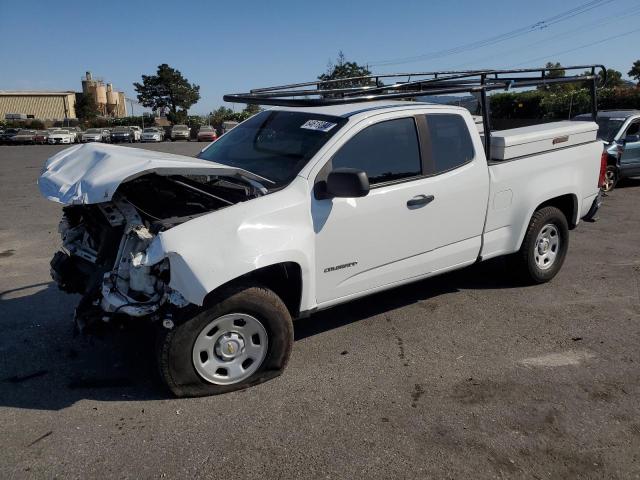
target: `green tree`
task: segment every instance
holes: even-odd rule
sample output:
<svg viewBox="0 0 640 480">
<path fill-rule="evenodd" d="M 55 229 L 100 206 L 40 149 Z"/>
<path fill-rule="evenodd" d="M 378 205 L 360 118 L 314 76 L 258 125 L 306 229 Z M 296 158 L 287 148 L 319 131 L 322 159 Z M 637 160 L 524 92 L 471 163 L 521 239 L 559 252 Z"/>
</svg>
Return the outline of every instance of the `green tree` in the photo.
<svg viewBox="0 0 640 480">
<path fill-rule="evenodd" d="M 639 86 L 640 86 L 640 60 L 636 60 L 633 64 L 632 67 L 628 73 L 629 76 L 637 81 Z"/>
<path fill-rule="evenodd" d="M 235 115 L 232 109 L 222 106 L 216 110 L 210 113 L 211 121 L 211 125 L 217 128 L 221 128 L 223 122 L 229 120 L 233 120 Z"/>
<path fill-rule="evenodd" d="M 562 77 L 566 75 L 566 71 L 559 62 L 547 62 L 544 68 L 550 69 L 545 72 L 547 78 L 555 78 Z M 550 84 L 548 85 L 540 85 L 536 88 L 539 90 L 549 92 L 563 92 L 572 90 L 576 88 L 579 84 Z"/>
<path fill-rule="evenodd" d="M 622 78 L 622 73 L 614 69 L 607 69 L 606 72 L 607 76 L 604 88 L 610 88 L 619 87 L 624 85 Z M 598 77 L 602 78 L 602 72 L 600 72 Z"/>
<path fill-rule="evenodd" d="M 199 86 L 191 83 L 185 78 L 179 70 L 173 68 L 166 64 L 162 64 L 158 66 L 156 75 L 142 75 L 142 83 L 135 82 L 134 87 L 137 93 L 138 101 L 144 106 L 156 110 L 169 110 L 167 117 L 172 123 L 181 123 L 186 121 L 188 109 L 200 99 Z"/>
<path fill-rule="evenodd" d="M 91 121 L 97 118 L 100 114 L 97 103 L 96 104 L 95 100 L 92 95 L 82 93 L 84 94 L 79 95 L 75 105 L 75 109 L 77 118 L 82 122 L 86 122 Z"/>
<path fill-rule="evenodd" d="M 345 81 L 332 81 L 344 78 L 358 77 L 372 75 L 367 66 L 362 66 L 354 62 L 347 61 L 344 53 L 340 51 L 334 64 L 331 60 L 328 64 L 326 72 L 318 76 L 318 80 L 332 82 L 320 85 L 322 89 L 335 89 L 356 87 L 363 86 L 374 86 L 377 84 L 371 79 L 365 79 Z"/>
<path fill-rule="evenodd" d="M 598 86 L 601 86 L 603 88 L 612 88 L 624 86 L 624 82 L 622 79 L 622 73 L 614 69 L 606 69 L 606 81 L 604 85 L 602 85 L 602 79 L 603 75 L 601 70 L 598 71 Z M 582 74 L 589 75 L 591 74 L 591 70 L 587 70 Z M 588 87 L 588 83 L 584 86 Z"/>
<path fill-rule="evenodd" d="M 240 112 L 234 113 L 231 119 L 236 121 L 241 122 L 245 120 L 262 111 L 262 109 L 257 105 L 247 104 L 245 108 Z"/>
</svg>

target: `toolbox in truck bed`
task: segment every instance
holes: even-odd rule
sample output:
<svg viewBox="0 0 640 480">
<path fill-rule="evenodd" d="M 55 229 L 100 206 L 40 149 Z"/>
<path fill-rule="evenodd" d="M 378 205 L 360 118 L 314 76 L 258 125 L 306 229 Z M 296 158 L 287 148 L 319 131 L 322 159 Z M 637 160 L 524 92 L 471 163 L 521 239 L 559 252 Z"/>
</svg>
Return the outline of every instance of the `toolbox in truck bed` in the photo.
<svg viewBox="0 0 640 480">
<path fill-rule="evenodd" d="M 511 160 L 516 158 L 579 145 L 596 141 L 598 127 L 595 122 L 588 121 L 584 122 L 566 121 L 560 121 L 512 129 L 496 131 L 492 131 L 491 159 L 496 161 Z"/>
</svg>

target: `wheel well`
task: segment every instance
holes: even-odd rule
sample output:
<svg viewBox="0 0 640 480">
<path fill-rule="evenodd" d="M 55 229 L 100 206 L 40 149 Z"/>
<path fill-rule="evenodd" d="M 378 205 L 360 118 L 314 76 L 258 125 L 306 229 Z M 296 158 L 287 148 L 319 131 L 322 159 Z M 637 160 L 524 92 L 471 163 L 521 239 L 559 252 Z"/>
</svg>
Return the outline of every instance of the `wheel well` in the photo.
<svg viewBox="0 0 640 480">
<path fill-rule="evenodd" d="M 577 197 L 573 194 L 568 194 L 559 196 L 546 201 L 538 206 L 535 210 L 536 211 L 548 206 L 552 206 L 557 208 L 563 212 L 571 229 L 575 228 L 576 224 L 576 215 L 578 206 L 577 203 Z"/>
<path fill-rule="evenodd" d="M 302 292 L 302 275 L 301 268 L 297 263 L 291 262 L 283 262 L 258 269 L 241 276 L 226 283 L 208 293 L 204 300 L 205 306 L 220 289 L 239 284 L 253 284 L 262 286 L 270 289 L 284 302 L 292 317 L 295 318 L 299 316 Z"/>
</svg>

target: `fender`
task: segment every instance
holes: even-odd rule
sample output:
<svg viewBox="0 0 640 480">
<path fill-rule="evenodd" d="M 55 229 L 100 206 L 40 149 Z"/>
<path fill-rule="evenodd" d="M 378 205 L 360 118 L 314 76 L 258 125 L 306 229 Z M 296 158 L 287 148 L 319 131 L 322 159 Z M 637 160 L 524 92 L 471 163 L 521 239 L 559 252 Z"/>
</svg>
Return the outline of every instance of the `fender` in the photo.
<svg viewBox="0 0 640 480">
<path fill-rule="evenodd" d="M 295 262 L 300 266 L 302 275 L 302 290 L 301 309 L 305 310 L 314 307 L 315 299 L 312 294 L 315 282 L 312 272 L 314 245 L 312 221 L 308 206 L 309 193 L 307 181 L 297 176 L 287 189 L 261 197 L 259 202 L 253 201 L 243 202 L 189 221 L 159 234 L 146 254 L 155 261 L 165 257 L 170 261 L 170 287 L 177 291 L 188 301 L 201 306 L 207 294 L 227 282 L 260 268 L 283 262 Z"/>
</svg>

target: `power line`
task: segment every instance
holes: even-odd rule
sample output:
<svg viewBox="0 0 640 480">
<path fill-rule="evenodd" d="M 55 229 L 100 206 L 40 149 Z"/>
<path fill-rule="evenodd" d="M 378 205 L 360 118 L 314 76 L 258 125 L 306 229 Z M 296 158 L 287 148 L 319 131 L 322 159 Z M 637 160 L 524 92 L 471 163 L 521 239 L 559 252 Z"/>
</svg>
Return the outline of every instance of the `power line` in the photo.
<svg viewBox="0 0 640 480">
<path fill-rule="evenodd" d="M 498 35 L 447 49 L 415 56 L 399 58 L 367 63 L 371 66 L 387 66 L 396 65 L 441 57 L 456 54 L 501 42 L 539 30 L 542 30 L 558 23 L 569 19 L 593 9 L 615 1 L 616 0 L 592 0 L 584 4 L 553 16 L 544 19 L 532 24 Z"/>
<path fill-rule="evenodd" d="M 608 17 L 596 20 L 580 26 L 575 29 L 564 32 L 542 40 L 528 44 L 524 47 L 521 47 L 497 53 L 483 58 L 475 59 L 473 63 L 467 63 L 455 65 L 451 69 L 467 68 L 472 65 L 476 65 L 480 62 L 509 55 L 516 52 L 521 52 L 523 48 L 529 48 L 533 46 L 544 44 L 557 39 L 571 36 L 577 33 L 584 33 L 587 28 L 595 26 L 601 26 L 616 22 L 620 22 L 621 17 L 628 18 L 640 14 L 640 6 L 635 6 L 631 8 L 617 13 Z"/>
<path fill-rule="evenodd" d="M 528 63 L 549 58 L 568 53 L 592 46 L 599 44 L 625 36 L 640 31 L 640 28 L 632 30 L 623 33 L 602 39 L 598 41 L 586 44 L 570 49 L 553 53 L 543 56 L 535 58 L 516 64 L 510 66 L 509 68 L 511 68 L 524 65 Z"/>
</svg>

